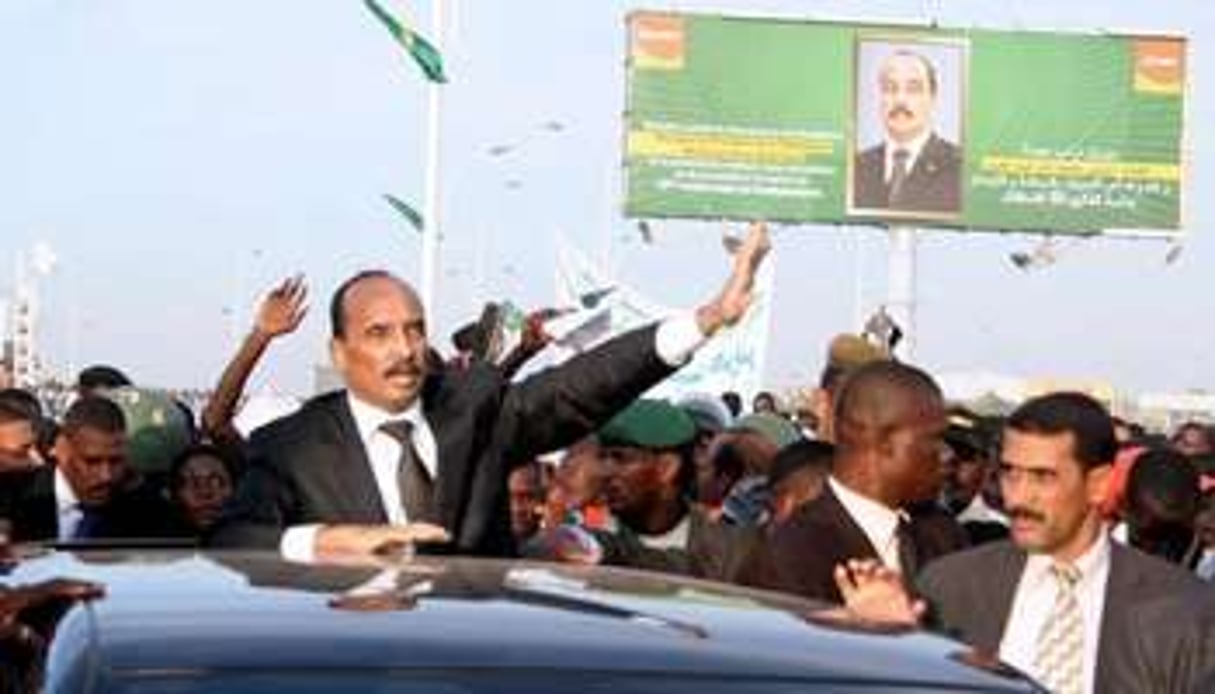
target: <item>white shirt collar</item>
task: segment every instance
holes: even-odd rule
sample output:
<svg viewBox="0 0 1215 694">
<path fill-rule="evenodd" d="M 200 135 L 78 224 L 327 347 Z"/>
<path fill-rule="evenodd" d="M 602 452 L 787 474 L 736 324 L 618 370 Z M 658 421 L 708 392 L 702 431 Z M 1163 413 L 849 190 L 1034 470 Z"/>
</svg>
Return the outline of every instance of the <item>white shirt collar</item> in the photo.
<svg viewBox="0 0 1215 694">
<path fill-rule="evenodd" d="M 54 491 L 57 507 L 58 514 L 61 518 L 65 513 L 80 509 L 80 503 L 72 488 L 70 483 L 60 468 L 56 466 L 54 469 Z"/>
<path fill-rule="evenodd" d="M 353 392 L 346 390 L 347 401 L 361 439 L 365 442 L 369 441 L 373 434 L 386 422 L 404 419 L 409 421 L 416 427 L 425 421 L 422 414 L 420 397 L 416 398 L 412 404 L 403 411 L 398 413 L 392 413 L 359 399 Z"/>
<path fill-rule="evenodd" d="M 973 522 L 996 523 L 1007 526 L 1009 521 L 1005 515 L 988 504 L 981 493 L 977 493 L 963 511 L 956 516 L 955 520 L 959 523 Z"/>
<path fill-rule="evenodd" d="M 1102 527 L 1092 545 L 1071 563 L 1081 573 L 1080 586 L 1088 585 L 1108 567 L 1110 551 L 1110 543 L 1107 527 Z M 1028 579 L 1034 582 L 1054 580 L 1050 569 L 1057 563 L 1050 554 L 1030 553 L 1027 559 L 1025 574 Z"/>
<path fill-rule="evenodd" d="M 887 139 L 884 147 L 886 180 L 889 181 L 894 169 L 894 152 L 899 149 L 909 152 L 906 165 L 908 175 L 913 170 L 923 149 L 933 133 L 930 128 L 926 128 L 924 131 L 907 143 L 900 143 Z"/>
<path fill-rule="evenodd" d="M 642 544 L 651 549 L 683 549 L 687 548 L 690 529 L 690 513 L 684 515 L 683 519 L 669 531 L 660 535 L 646 535 L 638 534 Z"/>
<path fill-rule="evenodd" d="M 861 529 L 887 565 L 897 566 L 897 546 L 895 539 L 898 524 L 903 514 L 877 501 L 864 496 L 848 487 L 834 476 L 830 476 L 827 483 L 841 504 Z M 894 556 L 890 556 L 890 548 L 894 548 Z"/>
</svg>

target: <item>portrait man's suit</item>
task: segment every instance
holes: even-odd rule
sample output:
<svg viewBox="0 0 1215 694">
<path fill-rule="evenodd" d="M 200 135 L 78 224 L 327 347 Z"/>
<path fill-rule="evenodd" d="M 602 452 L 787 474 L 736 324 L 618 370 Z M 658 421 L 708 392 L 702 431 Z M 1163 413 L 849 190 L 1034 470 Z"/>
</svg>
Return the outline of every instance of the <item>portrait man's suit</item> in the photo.
<svg viewBox="0 0 1215 694">
<path fill-rule="evenodd" d="M 655 353 L 655 325 L 622 335 L 559 366 L 512 385 L 493 365 L 477 364 L 465 370 L 445 369 L 429 374 L 421 394 L 423 411 L 437 443 L 437 473 L 434 485 L 438 516 L 452 538 L 452 549 L 461 553 L 506 555 L 514 553 L 505 481 L 511 467 L 577 441 L 674 370 Z M 344 391 L 316 397 L 297 412 L 255 432 L 250 441 L 250 467 L 209 541 L 218 546 L 276 547 L 285 528 L 299 524 L 379 524 L 389 522 Z"/>
<path fill-rule="evenodd" d="M 834 579 L 834 568 L 850 559 L 880 559 L 879 552 L 828 485 L 819 497 L 799 508 L 782 527 L 777 528 L 762 551 L 756 553 L 741 571 L 741 583 L 838 603 L 844 603 Z M 964 533 L 944 514 L 913 516 L 909 524 L 909 533 L 917 567 L 965 546 Z"/>
<path fill-rule="evenodd" d="M 881 144 L 865 150 L 855 157 L 853 175 L 853 207 L 865 209 L 885 209 L 910 212 L 943 213 L 959 212 L 961 208 L 961 195 L 960 191 L 962 155 L 959 147 L 933 133 L 925 143 L 905 179 L 895 200 L 891 199 L 891 187 L 886 174 L 886 144 Z"/>
<path fill-rule="evenodd" d="M 0 474 L 0 518 L 7 518 L 12 524 L 12 538 L 15 542 L 38 541 L 57 541 L 59 531 L 58 507 L 55 492 L 55 475 L 53 466 L 44 466 L 32 470 Z M 189 531 L 177 518 L 168 502 L 147 485 L 142 485 L 117 493 L 106 506 L 96 509 L 87 538 L 181 538 L 189 536 Z"/>
<path fill-rule="evenodd" d="M 942 558 L 924 569 L 917 581 L 920 593 L 929 602 L 929 623 L 986 653 L 998 654 L 1003 635 L 1027 558 L 1027 554 L 1006 541 L 989 544 Z M 1196 595 L 1209 588 L 1201 585 L 1195 577 L 1171 565 L 1115 542 L 1110 542 L 1109 572 L 1098 644 L 1095 684 L 1096 692 L 1141 692 L 1143 664 L 1136 664 L 1131 654 L 1149 661 L 1183 656 L 1166 647 L 1152 651 L 1143 649 L 1133 642 L 1136 630 L 1151 622 L 1156 602 L 1171 595 L 1183 594 Z"/>
</svg>

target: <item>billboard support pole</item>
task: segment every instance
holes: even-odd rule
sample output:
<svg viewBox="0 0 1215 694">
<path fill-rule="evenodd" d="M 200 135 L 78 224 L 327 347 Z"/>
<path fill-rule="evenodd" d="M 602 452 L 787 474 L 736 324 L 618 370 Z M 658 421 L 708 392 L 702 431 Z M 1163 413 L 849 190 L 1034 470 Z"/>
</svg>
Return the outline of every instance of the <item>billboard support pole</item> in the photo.
<svg viewBox="0 0 1215 694">
<path fill-rule="evenodd" d="M 888 314 L 903 331 L 903 337 L 899 349 L 901 359 L 910 362 L 915 360 L 917 341 L 916 312 L 916 290 L 917 228 L 902 226 L 892 226 L 889 230 L 889 238 L 887 300 L 886 309 Z"/>
</svg>

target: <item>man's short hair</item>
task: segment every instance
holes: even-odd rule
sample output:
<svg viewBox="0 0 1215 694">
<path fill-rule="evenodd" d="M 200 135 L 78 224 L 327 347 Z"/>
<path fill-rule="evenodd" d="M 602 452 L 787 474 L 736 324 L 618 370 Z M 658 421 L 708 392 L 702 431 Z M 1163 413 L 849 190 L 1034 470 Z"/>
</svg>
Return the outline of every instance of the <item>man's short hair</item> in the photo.
<svg viewBox="0 0 1215 694">
<path fill-rule="evenodd" d="M 1078 392 L 1058 392 L 1030 399 L 1015 410 L 1006 420 L 1006 429 L 1022 433 L 1045 435 L 1071 434 L 1073 438 L 1073 456 L 1086 470 L 1112 463 L 1117 453 L 1117 443 L 1112 419 L 1104 406 L 1092 397 Z"/>
<path fill-rule="evenodd" d="M 775 455 L 768 477 L 769 488 L 776 490 L 787 478 L 804 469 L 814 469 L 825 475 L 829 474 L 832 467 L 834 448 L 831 444 L 823 441 L 803 439 L 787 446 Z"/>
<path fill-rule="evenodd" d="M 865 427 L 882 422 L 870 422 L 873 413 L 885 412 L 896 412 L 895 405 L 887 404 L 893 396 L 910 397 L 925 397 L 944 400 L 940 388 L 930 375 L 918 368 L 910 365 L 891 361 L 875 361 L 859 367 L 845 378 L 835 399 L 835 415 L 837 446 L 846 448 L 852 438 L 849 432 L 860 432 Z M 883 426 L 891 426 L 894 422 L 886 422 Z"/>
<path fill-rule="evenodd" d="M 346 320 L 344 302 L 348 291 L 357 283 L 370 279 L 388 279 L 398 283 L 404 287 L 407 286 L 404 282 L 387 270 L 378 269 L 362 270 L 340 284 L 333 294 L 330 301 L 329 310 L 332 338 L 345 338 Z"/>
<path fill-rule="evenodd" d="M 83 392 L 90 392 L 97 389 L 114 389 L 132 385 L 132 381 L 121 371 L 115 367 L 103 364 L 89 366 L 82 370 L 77 377 L 77 389 Z"/>
<path fill-rule="evenodd" d="M 1126 501 L 1128 505 L 1141 501 L 1152 500 L 1173 517 L 1190 520 L 1198 511 L 1201 498 L 1200 477 L 1197 469 L 1186 455 L 1167 449 L 1149 449 L 1141 454 L 1135 461 L 1128 476 L 1126 492 Z"/>
<path fill-rule="evenodd" d="M 101 396 L 85 396 L 76 401 L 68 410 L 63 419 L 62 432 L 68 435 L 74 434 L 82 429 L 87 428 L 108 433 L 125 433 L 125 418 L 120 407 L 109 399 Z"/>
<path fill-rule="evenodd" d="M 899 57 L 906 57 L 918 60 L 924 67 L 926 74 L 930 91 L 935 97 L 938 87 L 938 79 L 935 67 L 931 61 L 923 54 L 913 50 L 905 48 L 901 48 L 891 53 L 890 58 Z"/>
<path fill-rule="evenodd" d="M 26 421 L 36 425 L 41 421 L 42 415 L 41 404 L 33 393 L 22 389 L 14 388 L 0 390 L 0 423 L 4 423 L 20 421 Z"/>
</svg>

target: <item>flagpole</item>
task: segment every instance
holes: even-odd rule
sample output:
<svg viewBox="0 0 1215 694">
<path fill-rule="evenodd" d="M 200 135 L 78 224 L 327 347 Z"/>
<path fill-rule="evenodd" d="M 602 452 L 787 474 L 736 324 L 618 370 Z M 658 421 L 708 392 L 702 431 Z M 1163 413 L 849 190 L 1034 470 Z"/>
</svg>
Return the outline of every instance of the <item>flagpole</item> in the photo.
<svg viewBox="0 0 1215 694">
<path fill-rule="evenodd" d="M 421 297 L 426 314 L 428 326 L 434 326 L 437 297 L 436 288 L 439 260 L 439 242 L 441 231 L 440 151 L 441 141 L 441 84 L 434 81 L 428 81 L 428 123 L 425 177 L 424 221 L 422 237 Z M 441 55 L 444 51 L 444 12 L 445 0 L 434 0 L 430 36 L 434 46 Z"/>
</svg>

